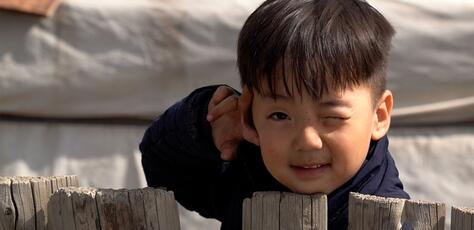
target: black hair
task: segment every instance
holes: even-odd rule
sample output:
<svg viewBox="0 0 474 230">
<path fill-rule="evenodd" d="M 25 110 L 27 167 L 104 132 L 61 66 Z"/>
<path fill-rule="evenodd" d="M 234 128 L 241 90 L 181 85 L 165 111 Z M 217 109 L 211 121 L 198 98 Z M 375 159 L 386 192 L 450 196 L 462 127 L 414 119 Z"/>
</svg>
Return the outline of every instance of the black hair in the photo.
<svg viewBox="0 0 474 230">
<path fill-rule="evenodd" d="M 384 92 L 386 83 L 386 66 L 392 38 L 395 32 L 390 23 L 375 9 L 363 0 L 267 0 L 254 11 L 246 21 L 240 33 L 238 43 L 238 57 L 237 62 L 241 78 L 241 85 L 255 90 L 261 94 L 265 94 L 264 88 L 268 88 L 271 96 L 276 97 L 276 90 L 277 84 L 283 83 L 287 94 L 293 95 L 293 86 L 300 94 L 305 89 L 314 99 L 320 99 L 322 95 L 330 90 L 342 90 L 350 87 L 366 84 L 373 89 L 374 98 L 378 98 Z"/>
</svg>

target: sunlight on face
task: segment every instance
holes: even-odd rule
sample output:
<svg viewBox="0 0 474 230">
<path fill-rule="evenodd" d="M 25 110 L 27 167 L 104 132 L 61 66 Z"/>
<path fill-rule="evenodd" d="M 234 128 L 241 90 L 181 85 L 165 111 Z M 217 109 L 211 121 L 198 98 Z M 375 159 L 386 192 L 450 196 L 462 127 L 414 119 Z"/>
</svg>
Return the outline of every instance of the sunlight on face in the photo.
<svg viewBox="0 0 474 230">
<path fill-rule="evenodd" d="M 319 101 L 315 101 L 307 92 L 303 92 L 302 96 L 297 95 L 292 97 L 281 93 L 275 100 L 271 97 L 261 95 L 254 91 L 253 95 L 252 110 L 253 121 L 257 132 L 263 158 L 265 165 L 274 178 L 294 192 L 303 193 L 309 193 L 322 192 L 328 194 L 341 186 L 358 172 L 366 157 L 370 143 L 376 115 L 372 102 L 371 90 L 367 87 L 359 86 L 334 94 L 325 94 Z"/>
</svg>

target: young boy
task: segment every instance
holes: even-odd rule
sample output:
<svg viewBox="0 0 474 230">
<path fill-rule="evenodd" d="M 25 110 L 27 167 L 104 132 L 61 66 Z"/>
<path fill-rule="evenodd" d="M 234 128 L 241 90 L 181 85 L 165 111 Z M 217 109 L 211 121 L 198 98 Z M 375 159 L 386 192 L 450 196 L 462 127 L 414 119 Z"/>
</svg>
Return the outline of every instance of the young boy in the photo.
<svg viewBox="0 0 474 230">
<path fill-rule="evenodd" d="M 349 191 L 391 197 L 410 198 L 403 190 L 395 164 L 388 150 L 387 132 L 389 128 L 393 99 L 392 94 L 385 89 L 386 64 L 394 30 L 384 17 L 363 0 L 267 0 L 248 18 L 240 33 L 238 45 L 238 63 L 243 91 L 241 95 L 226 86 L 210 86 L 198 89 L 171 107 L 148 128 L 140 146 L 142 161 L 148 185 L 153 187 L 162 186 L 174 191 L 177 201 L 188 209 L 196 211 L 203 216 L 217 219 L 223 223 L 221 229 L 241 229 L 243 199 L 252 195 L 256 191 L 288 191 L 308 194 L 321 192 L 328 195 L 328 229 L 347 229 Z"/>
</svg>

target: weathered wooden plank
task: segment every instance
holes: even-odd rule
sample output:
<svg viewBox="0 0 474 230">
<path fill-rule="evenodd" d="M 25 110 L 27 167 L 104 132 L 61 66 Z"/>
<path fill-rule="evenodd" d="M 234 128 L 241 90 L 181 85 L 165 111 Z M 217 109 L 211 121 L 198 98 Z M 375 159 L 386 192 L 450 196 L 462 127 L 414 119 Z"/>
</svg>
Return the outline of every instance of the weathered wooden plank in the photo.
<svg viewBox="0 0 474 230">
<path fill-rule="evenodd" d="M 51 186 L 51 194 L 52 194 L 57 191 L 59 187 L 58 186 L 57 178 L 53 176 L 49 177 L 48 178 L 49 182 L 50 180 Z"/>
<path fill-rule="evenodd" d="M 302 229 L 305 230 L 312 230 L 312 196 L 308 195 L 306 195 L 302 197 L 303 212 L 302 215 Z"/>
<path fill-rule="evenodd" d="M 48 216 L 47 214 L 48 222 L 47 229 L 50 230 L 56 230 L 63 229 L 63 224 L 61 216 L 60 198 L 60 194 L 53 194 L 50 198 L 48 205 Z"/>
<path fill-rule="evenodd" d="M 290 200 L 288 196 L 288 193 L 282 193 L 280 199 L 280 229 L 290 229 L 290 216 L 289 212 L 290 206 Z M 252 210 L 253 217 L 254 215 L 253 213 L 254 209 L 252 209 Z M 253 220 L 252 222 L 252 228 L 253 226 Z M 252 200 L 252 204 L 254 201 L 255 200 Z"/>
<path fill-rule="evenodd" d="M 13 200 L 16 205 L 17 213 L 17 219 L 15 229 L 35 230 L 35 214 L 34 201 L 31 186 L 29 180 L 29 178 L 25 177 L 12 177 L 12 184 Z"/>
<path fill-rule="evenodd" d="M 303 225 L 303 213 L 302 202 L 303 204 L 302 196 L 294 193 L 283 192 L 281 195 L 280 212 L 280 217 L 282 221 L 280 223 L 280 229 L 297 230 L 301 230 Z"/>
<path fill-rule="evenodd" d="M 376 229 L 375 224 L 374 217 L 376 213 L 375 207 L 376 208 L 375 202 L 367 201 L 364 200 L 366 199 L 362 199 L 362 209 L 363 215 L 362 213 L 363 220 L 359 221 L 361 222 L 361 229 Z"/>
<path fill-rule="evenodd" d="M 263 229 L 267 230 L 271 229 L 300 230 L 327 230 L 327 197 L 323 194 L 306 195 L 284 192 L 285 193 L 275 192 L 255 192 L 252 197 L 244 200 L 243 205 L 243 229 Z"/>
<path fill-rule="evenodd" d="M 80 186 L 79 183 L 78 177 L 75 175 L 66 175 L 65 178 L 66 178 L 66 182 L 68 187 L 78 187 Z"/>
<path fill-rule="evenodd" d="M 143 190 L 145 211 L 146 225 L 148 230 L 160 230 L 158 218 L 158 214 L 156 201 L 155 194 L 154 190 L 151 188 L 147 188 L 143 189 Z"/>
<path fill-rule="evenodd" d="M 36 216 L 36 230 L 43 230 L 47 228 L 47 205 L 49 201 L 51 193 L 50 192 L 50 186 L 44 178 L 40 177 L 32 178 L 30 180 L 33 196 L 34 204 Z"/>
<path fill-rule="evenodd" d="M 59 188 L 52 196 L 48 204 L 48 229 L 57 230 L 67 229 L 70 230 L 76 230 L 75 223 L 75 219 L 73 209 L 73 205 L 71 197 L 72 193 L 68 188 Z"/>
<path fill-rule="evenodd" d="M 129 200 L 128 191 L 125 189 L 120 189 L 118 190 L 114 190 L 114 195 L 113 200 L 116 206 L 115 216 L 117 225 L 118 226 L 117 230 L 124 229 L 124 230 L 133 229 L 132 222 L 133 221 L 132 217 L 130 204 Z"/>
<path fill-rule="evenodd" d="M 261 194 L 262 196 L 262 203 L 263 213 L 262 224 L 262 228 L 266 230 L 274 229 L 278 229 L 279 227 L 279 214 L 280 192 L 266 192 Z"/>
<path fill-rule="evenodd" d="M 263 214 L 264 216 L 263 209 L 263 198 L 264 192 L 257 192 L 253 194 L 252 198 L 251 207 L 252 211 L 252 216 L 251 220 L 252 224 L 252 230 L 263 230 Z"/>
<path fill-rule="evenodd" d="M 385 230 L 400 229 L 402 225 L 401 223 L 405 200 L 403 199 L 389 198 L 366 195 L 351 192 L 349 200 L 349 229 L 359 230 L 372 229 L 378 229 Z"/>
<path fill-rule="evenodd" d="M 251 198 L 245 198 L 243 202 L 243 217 L 242 222 L 243 230 L 252 230 L 252 221 L 251 223 L 252 217 L 252 209 Z"/>
<path fill-rule="evenodd" d="M 412 200 L 408 200 L 405 202 L 406 214 L 405 218 L 407 222 L 411 224 L 414 230 L 438 229 L 444 225 L 444 218 L 446 214 L 438 211 L 443 209 L 442 208 L 438 209 L 439 206 L 444 206 L 444 204 L 432 202 L 420 201 Z"/>
<path fill-rule="evenodd" d="M 458 216 L 459 209 L 455 207 L 452 207 L 451 212 L 451 221 L 450 226 L 451 224 L 451 229 L 454 230 L 458 229 L 460 228 L 456 225 L 460 222 L 457 219 L 459 215 Z"/>
<path fill-rule="evenodd" d="M 0 177 L 0 230 L 10 230 L 15 228 L 15 219 L 17 214 L 16 213 L 15 208 L 13 202 L 13 197 L 11 191 L 11 179 L 6 177 Z"/>
<path fill-rule="evenodd" d="M 311 215 L 312 223 L 311 230 L 327 230 L 327 197 L 325 194 L 319 193 L 321 194 L 315 194 L 311 196 Z"/>
<path fill-rule="evenodd" d="M 71 175 L 65 175 L 64 177 L 66 182 L 66 186 L 69 187 L 78 187 L 75 183 L 75 179 L 73 179 L 77 176 Z"/>
<path fill-rule="evenodd" d="M 474 229 L 474 208 L 454 207 L 452 207 L 451 212 L 451 229 L 454 230 L 470 230 Z"/>
<path fill-rule="evenodd" d="M 292 193 L 291 196 L 292 199 L 291 200 L 293 204 L 291 209 L 294 217 L 293 221 L 295 230 L 303 230 L 303 197 L 304 195 Z"/>
<path fill-rule="evenodd" d="M 73 206 L 71 196 L 72 195 L 70 191 L 65 187 L 60 187 L 58 190 L 60 195 L 61 215 L 62 220 L 63 218 L 64 229 L 73 230 L 75 230 L 75 222 L 74 217 Z"/>
<path fill-rule="evenodd" d="M 129 191 L 130 204 L 132 215 L 132 220 L 134 228 L 134 229 L 141 230 L 146 230 L 146 222 L 145 208 L 144 201 L 144 197 L 143 193 L 141 189 L 133 189 Z"/>
<path fill-rule="evenodd" d="M 387 200 L 390 205 L 390 217 L 389 228 L 396 227 L 396 229 L 400 229 L 402 226 L 403 212 L 405 205 L 406 199 L 392 198 L 384 198 L 382 199 Z M 367 213 L 367 215 L 372 215 L 372 213 Z"/>
<path fill-rule="evenodd" d="M 353 230 L 359 230 L 363 229 L 363 202 L 364 198 L 365 197 L 360 194 L 356 193 L 350 193 L 349 199 L 348 210 L 349 208 L 348 219 L 348 229 Z M 374 221 L 377 217 L 379 216 L 374 216 Z"/>
<path fill-rule="evenodd" d="M 180 230 L 180 225 L 179 214 L 177 204 L 174 195 L 175 194 L 171 191 L 166 191 L 166 205 L 168 208 L 168 216 L 170 223 L 170 230 Z"/>
<path fill-rule="evenodd" d="M 116 221 L 116 206 L 114 203 L 114 191 L 111 189 L 99 189 L 96 193 L 96 198 L 101 229 L 104 230 L 110 230 L 119 229 L 119 227 Z"/>
<path fill-rule="evenodd" d="M 76 230 L 91 230 L 100 229 L 100 225 L 98 211 L 96 202 L 95 198 L 97 189 L 93 188 L 81 188 L 76 187 L 72 188 L 67 188 L 71 193 L 71 197 L 74 216 L 74 219 Z"/>
<path fill-rule="evenodd" d="M 176 203 L 174 199 L 174 194 L 161 189 L 155 189 L 155 196 L 157 208 L 159 227 L 161 229 L 179 230 L 180 229 Z"/>
<path fill-rule="evenodd" d="M 437 230 L 443 230 L 445 229 L 446 215 L 446 205 L 444 204 L 437 204 L 436 210 L 436 214 L 438 218 L 437 220 L 439 224 L 438 225 Z"/>
<path fill-rule="evenodd" d="M 167 229 L 168 225 L 166 211 L 167 206 L 166 208 L 165 198 L 163 192 L 163 191 L 155 189 L 154 190 L 155 200 L 157 209 L 158 219 L 159 229 Z"/>
<path fill-rule="evenodd" d="M 54 178 L 56 178 L 58 188 L 64 187 L 68 187 L 67 182 L 66 176 L 54 176 Z"/>
</svg>

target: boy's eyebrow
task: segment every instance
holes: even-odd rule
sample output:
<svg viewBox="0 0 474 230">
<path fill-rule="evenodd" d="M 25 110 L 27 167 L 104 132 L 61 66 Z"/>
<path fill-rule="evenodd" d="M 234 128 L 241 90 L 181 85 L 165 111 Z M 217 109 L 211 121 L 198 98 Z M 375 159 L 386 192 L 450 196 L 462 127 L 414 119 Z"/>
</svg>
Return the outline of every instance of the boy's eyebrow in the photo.
<svg viewBox="0 0 474 230">
<path fill-rule="evenodd" d="M 351 107 L 351 104 L 348 102 L 343 100 L 337 99 L 327 99 L 319 102 L 320 106 L 325 107 Z"/>
<path fill-rule="evenodd" d="M 351 107 L 351 104 L 348 102 L 347 101 L 334 98 L 330 98 L 328 99 L 324 99 L 318 102 L 318 104 L 322 107 Z M 289 101 L 294 100 L 294 97 L 284 94 L 275 93 L 274 95 L 266 94 L 265 94 L 261 96 L 265 99 L 280 100 L 284 100 Z"/>
<path fill-rule="evenodd" d="M 263 94 L 262 97 L 266 99 L 270 99 L 283 100 L 293 100 L 293 97 L 289 96 L 290 95 L 275 93 L 274 95 L 268 94 Z"/>
</svg>

